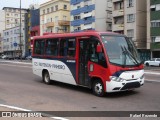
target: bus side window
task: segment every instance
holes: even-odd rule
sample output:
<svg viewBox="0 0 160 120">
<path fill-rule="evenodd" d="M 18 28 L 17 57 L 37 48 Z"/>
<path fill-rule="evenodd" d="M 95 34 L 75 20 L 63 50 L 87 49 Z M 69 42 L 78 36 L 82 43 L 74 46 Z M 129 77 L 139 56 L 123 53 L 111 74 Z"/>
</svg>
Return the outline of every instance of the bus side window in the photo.
<svg viewBox="0 0 160 120">
<path fill-rule="evenodd" d="M 60 42 L 60 56 L 67 56 L 67 51 L 68 41 L 65 39 L 61 39 Z"/>
<path fill-rule="evenodd" d="M 46 55 L 51 56 L 58 56 L 58 39 L 47 39 L 46 44 L 46 53 L 45 51 Z"/>
<path fill-rule="evenodd" d="M 76 39 L 75 38 L 72 38 L 68 39 L 68 52 L 67 53 L 68 57 L 75 57 L 75 53 L 76 49 L 75 51 L 76 43 Z"/>
<path fill-rule="evenodd" d="M 35 43 L 34 54 L 41 55 L 45 54 L 44 53 L 44 51 L 45 45 L 44 47 L 45 41 L 43 40 L 36 40 Z"/>
</svg>

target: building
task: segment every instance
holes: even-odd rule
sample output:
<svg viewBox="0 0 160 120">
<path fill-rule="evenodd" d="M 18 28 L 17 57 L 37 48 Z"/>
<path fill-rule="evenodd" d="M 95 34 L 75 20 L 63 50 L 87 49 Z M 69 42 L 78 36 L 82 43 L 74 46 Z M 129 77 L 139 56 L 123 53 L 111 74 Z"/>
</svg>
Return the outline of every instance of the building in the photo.
<svg viewBox="0 0 160 120">
<path fill-rule="evenodd" d="M 5 29 L 8 29 L 14 27 L 20 26 L 20 8 L 5 7 L 3 9 L 5 12 Z M 23 26 L 24 24 L 24 17 L 25 19 L 24 14 L 28 11 L 26 9 L 21 9 L 21 22 Z"/>
<path fill-rule="evenodd" d="M 149 0 L 112 0 L 113 4 L 113 11 L 112 15 L 113 15 L 112 27 L 112 31 L 115 32 L 127 35 L 129 38 L 133 40 L 139 52 L 142 59 L 143 60 L 149 59 L 150 57 L 150 52 L 151 51 L 147 50 L 147 25 L 147 19 L 146 21 L 147 15 L 147 1 Z"/>
<path fill-rule="evenodd" d="M 5 28 L 5 23 L 4 25 L 5 21 L 5 11 L 4 10 L 0 10 L 0 17 L 1 15 L 0 20 L 0 56 L 3 52 L 3 31 Z"/>
<path fill-rule="evenodd" d="M 25 36 L 27 47 L 26 45 L 26 49 L 27 53 L 26 51 L 26 56 L 31 55 L 32 51 L 32 47 L 33 41 L 32 43 L 31 37 L 35 36 L 39 36 L 40 34 L 40 13 L 39 6 L 36 4 L 32 4 L 28 10 L 28 11 L 25 15 L 25 28 L 26 36 Z"/>
<path fill-rule="evenodd" d="M 25 39 L 25 30 L 23 25 L 21 28 L 21 43 L 20 40 L 20 27 L 18 26 L 19 27 L 15 27 L 8 29 L 4 30 L 3 33 L 4 34 L 3 41 L 3 51 L 5 55 L 8 55 L 13 57 L 18 56 L 20 56 L 21 55 L 21 51 L 22 50 L 22 56 L 25 56 L 26 52 L 25 48 L 26 44 Z M 24 45 L 22 47 L 22 49 L 21 48 L 20 50 L 20 44 Z"/>
<path fill-rule="evenodd" d="M 44 3 L 40 5 L 40 32 L 41 36 L 42 34 L 47 32 L 56 33 L 62 33 L 69 32 L 70 30 L 70 0 L 51 0 L 48 2 Z"/>
<path fill-rule="evenodd" d="M 112 19 L 111 14 L 112 8 L 112 4 L 111 0 L 71 0 L 71 32 L 75 32 L 79 31 L 88 30 L 107 31 L 111 31 Z"/>
<path fill-rule="evenodd" d="M 151 57 L 154 58 L 160 58 L 160 1 L 158 0 L 147 0 L 147 12 L 148 10 L 147 17 L 147 26 L 148 24 L 147 29 L 147 49 L 150 49 L 151 51 Z"/>
</svg>

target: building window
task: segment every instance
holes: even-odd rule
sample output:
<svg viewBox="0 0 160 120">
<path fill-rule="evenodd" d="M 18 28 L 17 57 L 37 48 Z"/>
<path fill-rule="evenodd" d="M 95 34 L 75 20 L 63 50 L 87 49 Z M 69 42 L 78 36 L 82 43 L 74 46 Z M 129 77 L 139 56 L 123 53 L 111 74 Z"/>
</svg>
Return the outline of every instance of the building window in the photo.
<svg viewBox="0 0 160 120">
<path fill-rule="evenodd" d="M 159 20 L 155 21 L 157 20 L 153 21 L 151 21 L 151 27 L 160 27 L 160 21 Z"/>
<path fill-rule="evenodd" d="M 51 7 L 51 12 L 55 11 L 54 10 L 54 7 Z"/>
<path fill-rule="evenodd" d="M 58 16 L 55 17 L 55 22 L 58 22 Z"/>
<path fill-rule="evenodd" d="M 160 9 L 160 4 L 155 4 L 157 5 L 151 5 L 150 7 L 151 11 L 159 11 Z"/>
<path fill-rule="evenodd" d="M 127 35 L 129 39 L 133 40 L 134 36 L 134 30 L 132 29 L 128 30 L 127 31 Z"/>
<path fill-rule="evenodd" d="M 75 28 L 74 26 L 74 31 L 80 31 L 81 29 L 81 27 L 80 26 L 76 26 Z"/>
<path fill-rule="evenodd" d="M 118 2 L 114 4 L 114 8 L 115 10 L 119 10 L 124 8 L 124 3 L 122 2 Z"/>
<path fill-rule="evenodd" d="M 75 15 L 74 18 L 74 20 L 77 20 L 81 19 L 80 15 Z"/>
<path fill-rule="evenodd" d="M 45 10 L 43 10 L 43 14 L 45 14 Z"/>
<path fill-rule="evenodd" d="M 128 14 L 127 17 L 127 21 L 128 23 L 136 21 L 135 20 L 135 15 L 133 14 Z"/>
<path fill-rule="evenodd" d="M 64 9 L 67 10 L 67 5 L 64 5 Z"/>
<path fill-rule="evenodd" d="M 18 14 L 13 15 L 16 17 L 18 17 Z"/>
<path fill-rule="evenodd" d="M 55 27 L 55 32 L 58 33 L 59 29 L 58 27 Z"/>
<path fill-rule="evenodd" d="M 133 0 L 127 0 L 127 7 L 133 7 Z"/>
<path fill-rule="evenodd" d="M 67 20 L 67 16 L 63 16 L 63 20 L 66 21 Z"/>
<path fill-rule="evenodd" d="M 58 5 L 56 5 L 55 8 L 56 12 L 58 9 Z"/>
<path fill-rule="evenodd" d="M 47 8 L 47 13 L 49 13 L 49 8 Z"/>
</svg>

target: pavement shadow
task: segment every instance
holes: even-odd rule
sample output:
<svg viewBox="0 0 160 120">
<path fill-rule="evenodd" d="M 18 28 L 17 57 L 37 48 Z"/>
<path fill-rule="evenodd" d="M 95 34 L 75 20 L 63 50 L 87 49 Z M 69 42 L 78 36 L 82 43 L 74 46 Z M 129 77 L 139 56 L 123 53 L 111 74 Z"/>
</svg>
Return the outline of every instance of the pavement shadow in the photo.
<svg viewBox="0 0 160 120">
<path fill-rule="evenodd" d="M 124 91 L 112 93 L 106 93 L 105 97 L 108 98 L 118 98 L 122 97 L 131 96 L 138 94 L 139 94 L 139 92 L 135 90 L 130 90 L 132 91 Z"/>
<path fill-rule="evenodd" d="M 60 88 L 67 89 L 71 90 L 85 93 L 92 94 L 92 90 L 86 87 L 78 86 L 76 86 L 69 84 L 56 81 L 51 81 L 51 85 L 50 83 L 51 86 L 55 86 Z M 41 83 L 45 85 L 45 84 L 42 80 L 41 78 L 35 78 L 34 80 L 39 83 Z"/>
<path fill-rule="evenodd" d="M 79 92 L 88 94 L 92 94 L 92 90 L 88 88 L 80 86 L 76 86 L 65 83 L 60 82 L 56 81 L 52 81 L 50 85 L 53 86 L 59 87 L 59 88 L 71 90 Z M 124 91 L 112 93 L 106 93 L 103 98 L 118 98 L 122 97 L 131 96 L 138 94 L 139 94 L 139 92 L 135 90 L 132 90 L 128 91 Z M 42 78 L 35 78 L 36 83 L 37 82 L 45 85 L 45 83 L 40 79 Z"/>
</svg>

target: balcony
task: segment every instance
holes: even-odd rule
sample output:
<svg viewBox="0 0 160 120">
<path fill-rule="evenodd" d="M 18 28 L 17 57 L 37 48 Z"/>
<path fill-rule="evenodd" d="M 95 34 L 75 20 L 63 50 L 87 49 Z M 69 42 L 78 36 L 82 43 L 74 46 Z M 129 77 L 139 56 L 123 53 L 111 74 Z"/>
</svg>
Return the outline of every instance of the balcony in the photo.
<svg viewBox="0 0 160 120">
<path fill-rule="evenodd" d="M 90 13 L 85 13 L 83 17 L 86 18 L 87 17 L 91 17 L 92 16 L 92 12 L 88 12 Z"/>
<path fill-rule="evenodd" d="M 160 29 L 159 27 L 151 27 L 150 31 L 151 29 L 151 36 L 160 36 L 160 31 L 159 33 Z"/>
<path fill-rule="evenodd" d="M 72 0 L 70 1 L 71 5 L 73 5 L 78 4 L 84 0 Z"/>
<path fill-rule="evenodd" d="M 114 24 L 113 27 L 113 31 L 120 31 L 124 30 L 124 24 Z"/>
<path fill-rule="evenodd" d="M 69 26 L 70 25 L 70 21 L 60 20 L 58 22 L 59 26 Z"/>
<path fill-rule="evenodd" d="M 124 16 L 124 10 L 122 8 L 121 10 L 117 10 L 113 11 L 113 15 L 112 13 L 113 17 Z"/>
<path fill-rule="evenodd" d="M 84 12 L 90 12 L 94 10 L 95 10 L 95 5 L 89 5 L 91 6 L 86 6 L 82 8 L 82 12 L 86 13 Z"/>
<path fill-rule="evenodd" d="M 158 50 L 156 49 L 160 50 L 160 43 L 151 43 L 151 50 Z"/>
<path fill-rule="evenodd" d="M 85 22 L 81 19 L 77 20 L 71 21 L 71 26 L 79 26 Z"/>
<path fill-rule="evenodd" d="M 95 17 L 90 17 L 86 19 L 85 19 L 83 24 L 92 24 L 90 23 L 95 22 Z"/>
<path fill-rule="evenodd" d="M 49 22 L 44 25 L 48 28 L 49 27 L 54 27 L 54 22 Z"/>
<path fill-rule="evenodd" d="M 151 20 L 160 20 L 160 12 L 158 11 L 151 11 L 150 15 L 151 13 Z"/>
<path fill-rule="evenodd" d="M 151 0 L 150 3 L 150 5 L 160 4 L 160 1 L 158 0 Z"/>
</svg>

